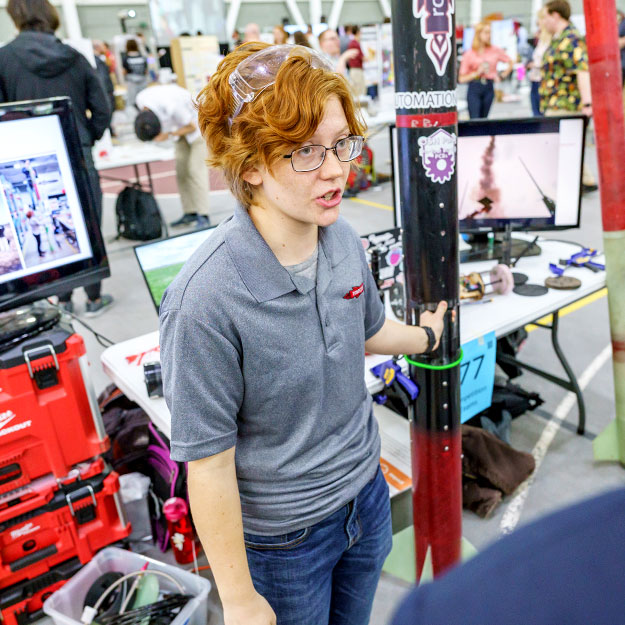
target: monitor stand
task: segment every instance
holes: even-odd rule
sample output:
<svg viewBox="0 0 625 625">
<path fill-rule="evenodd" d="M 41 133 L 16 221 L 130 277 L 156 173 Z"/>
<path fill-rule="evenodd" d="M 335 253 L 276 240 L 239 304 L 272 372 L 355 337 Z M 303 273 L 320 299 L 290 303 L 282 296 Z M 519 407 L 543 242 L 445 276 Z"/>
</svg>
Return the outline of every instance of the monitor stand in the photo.
<svg viewBox="0 0 625 625">
<path fill-rule="evenodd" d="M 493 260 L 498 261 L 509 266 L 522 256 L 535 256 L 541 254 L 541 249 L 539 245 L 526 240 L 512 238 L 511 233 L 511 229 L 507 228 L 505 232 L 500 235 L 496 235 L 494 240 L 489 238 L 487 233 L 472 234 L 472 240 L 468 242 L 472 249 L 460 251 L 460 262 L 475 262 Z"/>
</svg>

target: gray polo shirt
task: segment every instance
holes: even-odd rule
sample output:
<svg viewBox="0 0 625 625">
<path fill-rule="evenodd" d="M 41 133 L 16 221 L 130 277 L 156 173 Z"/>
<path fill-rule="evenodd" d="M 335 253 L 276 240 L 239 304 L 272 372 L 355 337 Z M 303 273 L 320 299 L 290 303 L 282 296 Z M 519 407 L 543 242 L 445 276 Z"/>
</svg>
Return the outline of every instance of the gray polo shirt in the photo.
<svg viewBox="0 0 625 625">
<path fill-rule="evenodd" d="M 172 418 L 171 456 L 180 462 L 199 459 L 236 447 L 236 467 L 245 532 L 269 535 L 283 534 L 315 524 L 354 498 L 374 475 L 379 464 L 380 442 L 371 399 L 364 381 L 364 342 L 380 330 L 384 322 L 384 311 L 358 235 L 342 218 L 330 227 L 321 228 L 316 281 L 299 276 L 296 284 L 255 228 L 246 210 L 239 207 L 232 218 L 224 222 L 189 260 L 167 290 L 161 306 L 160 344 L 165 396 Z"/>
</svg>

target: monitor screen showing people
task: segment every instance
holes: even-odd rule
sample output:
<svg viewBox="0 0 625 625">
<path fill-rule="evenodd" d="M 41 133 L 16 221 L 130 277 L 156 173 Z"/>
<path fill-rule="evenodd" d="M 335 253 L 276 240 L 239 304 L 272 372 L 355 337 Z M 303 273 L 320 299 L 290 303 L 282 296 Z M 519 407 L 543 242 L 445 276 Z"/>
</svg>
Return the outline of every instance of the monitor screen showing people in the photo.
<svg viewBox="0 0 625 625">
<path fill-rule="evenodd" d="M 71 99 L 58 97 L 39 100 L 0 104 L 0 310 L 8 310 L 51 296 L 70 292 L 75 288 L 96 283 L 111 275 L 99 224 L 95 194 L 86 164 L 86 148 L 82 147 Z"/>
<path fill-rule="evenodd" d="M 92 257 L 93 253 L 59 118 L 55 115 L 0 122 L 0 284 L 9 281 Z"/>
</svg>

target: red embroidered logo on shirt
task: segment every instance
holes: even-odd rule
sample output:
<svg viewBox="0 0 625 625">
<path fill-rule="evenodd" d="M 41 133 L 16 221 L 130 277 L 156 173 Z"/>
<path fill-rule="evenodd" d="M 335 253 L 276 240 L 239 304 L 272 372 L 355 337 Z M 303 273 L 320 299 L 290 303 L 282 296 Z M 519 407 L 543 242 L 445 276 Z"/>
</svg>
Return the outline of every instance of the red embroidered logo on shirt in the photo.
<svg viewBox="0 0 625 625">
<path fill-rule="evenodd" d="M 343 296 L 343 299 L 352 299 L 360 297 L 360 296 L 364 291 L 364 283 L 360 283 L 362 284 L 358 286 L 354 286 L 348 293 Z"/>
</svg>

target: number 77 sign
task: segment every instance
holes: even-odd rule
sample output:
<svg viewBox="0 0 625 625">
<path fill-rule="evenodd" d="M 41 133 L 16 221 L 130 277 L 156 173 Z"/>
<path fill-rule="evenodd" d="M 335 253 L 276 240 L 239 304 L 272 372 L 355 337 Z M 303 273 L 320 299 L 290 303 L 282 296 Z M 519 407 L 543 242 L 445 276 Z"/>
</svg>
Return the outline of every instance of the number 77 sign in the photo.
<svg viewBox="0 0 625 625">
<path fill-rule="evenodd" d="M 463 359 L 460 367 L 461 389 L 461 423 L 466 421 L 491 405 L 494 382 L 496 351 L 496 340 L 495 333 L 491 332 L 462 346 L 463 352 Z"/>
</svg>

